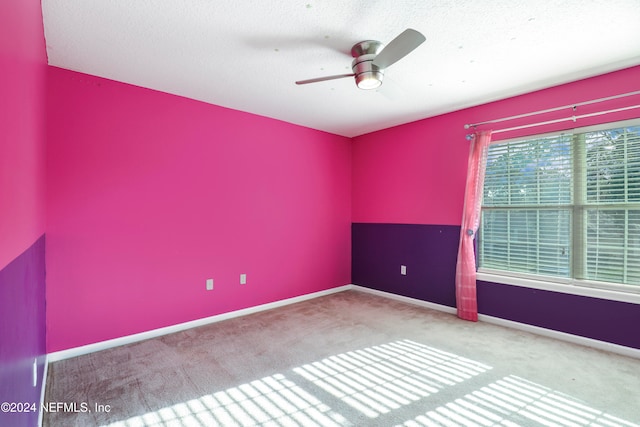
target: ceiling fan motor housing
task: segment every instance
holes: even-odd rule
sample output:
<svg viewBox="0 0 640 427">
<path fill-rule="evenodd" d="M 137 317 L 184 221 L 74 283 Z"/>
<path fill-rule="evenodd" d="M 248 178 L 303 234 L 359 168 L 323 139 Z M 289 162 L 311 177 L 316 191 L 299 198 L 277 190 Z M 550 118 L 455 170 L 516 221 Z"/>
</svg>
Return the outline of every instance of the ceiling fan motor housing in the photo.
<svg viewBox="0 0 640 427">
<path fill-rule="evenodd" d="M 351 50 L 351 55 L 355 58 L 352 63 L 352 74 L 342 74 L 297 81 L 296 84 L 301 85 L 351 77 L 355 77 L 357 87 L 361 89 L 377 89 L 382 83 L 385 69 L 404 57 L 425 41 L 425 36 L 415 30 L 408 28 L 395 38 L 385 47 L 381 42 L 373 40 L 366 40 L 355 44 Z"/>
<path fill-rule="evenodd" d="M 352 63 L 352 70 L 355 76 L 357 86 L 361 89 L 374 89 L 380 86 L 383 78 L 384 70 L 373 64 L 373 61 L 385 45 L 377 41 L 367 40 L 358 43 L 351 48 L 351 55 L 355 58 Z"/>
</svg>

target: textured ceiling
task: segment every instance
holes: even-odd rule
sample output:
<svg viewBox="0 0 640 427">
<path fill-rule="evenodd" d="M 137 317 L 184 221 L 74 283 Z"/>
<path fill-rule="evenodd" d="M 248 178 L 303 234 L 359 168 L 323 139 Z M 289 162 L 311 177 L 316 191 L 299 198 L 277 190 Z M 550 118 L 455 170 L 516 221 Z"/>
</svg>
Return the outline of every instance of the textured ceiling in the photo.
<svg viewBox="0 0 640 427">
<path fill-rule="evenodd" d="M 208 102 L 346 136 L 357 135 L 510 96 L 640 64 L 640 0 L 288 0 L 42 0 L 48 60 L 51 65 Z M 352 77 L 297 87 L 296 80 L 351 72 L 350 47 L 358 41 L 372 39 L 387 43 L 406 28 L 413 28 L 425 34 L 426 42 L 386 71 L 384 83 L 378 91 L 358 90 Z"/>
</svg>

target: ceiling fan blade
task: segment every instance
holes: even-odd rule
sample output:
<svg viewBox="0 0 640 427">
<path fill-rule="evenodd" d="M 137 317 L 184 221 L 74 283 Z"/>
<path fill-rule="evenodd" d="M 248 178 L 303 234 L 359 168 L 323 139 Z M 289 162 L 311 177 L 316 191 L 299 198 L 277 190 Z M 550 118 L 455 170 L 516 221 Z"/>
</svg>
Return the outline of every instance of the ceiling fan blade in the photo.
<svg viewBox="0 0 640 427">
<path fill-rule="evenodd" d="M 352 77 L 356 75 L 354 74 L 343 74 L 339 75 L 335 75 L 316 78 L 306 80 L 296 81 L 295 83 L 298 85 L 308 84 L 313 83 L 343 78 L 348 77 Z"/>
<path fill-rule="evenodd" d="M 398 61 L 410 53 L 426 40 L 425 36 L 413 29 L 407 29 L 399 35 L 385 46 L 373 61 L 373 65 L 374 65 L 382 69 L 386 68 Z"/>
</svg>

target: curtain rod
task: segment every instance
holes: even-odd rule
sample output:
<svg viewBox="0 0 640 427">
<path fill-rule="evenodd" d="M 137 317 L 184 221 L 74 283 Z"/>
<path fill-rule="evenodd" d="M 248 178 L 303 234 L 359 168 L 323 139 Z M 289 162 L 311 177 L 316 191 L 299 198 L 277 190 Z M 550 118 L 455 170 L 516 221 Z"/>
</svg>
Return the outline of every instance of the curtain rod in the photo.
<svg viewBox="0 0 640 427">
<path fill-rule="evenodd" d="M 566 121 L 571 121 L 575 122 L 579 119 L 591 117 L 613 113 L 618 112 L 625 111 L 637 108 L 640 108 L 640 104 L 636 105 L 624 107 L 597 112 L 568 117 L 535 123 L 507 128 L 499 129 L 492 131 L 493 134 L 539 126 L 550 124 L 558 123 Z M 467 134 L 465 139 L 470 140 L 474 138 L 474 134 Z"/>
<path fill-rule="evenodd" d="M 577 107 L 621 98 L 640 94 L 640 90 L 603 98 L 596 99 L 567 105 L 544 110 L 537 111 L 513 116 L 480 122 L 472 124 L 465 124 L 463 128 L 467 129 L 486 124 L 496 123 L 523 118 L 546 113 L 553 112 L 569 108 L 575 110 Z"/>
</svg>

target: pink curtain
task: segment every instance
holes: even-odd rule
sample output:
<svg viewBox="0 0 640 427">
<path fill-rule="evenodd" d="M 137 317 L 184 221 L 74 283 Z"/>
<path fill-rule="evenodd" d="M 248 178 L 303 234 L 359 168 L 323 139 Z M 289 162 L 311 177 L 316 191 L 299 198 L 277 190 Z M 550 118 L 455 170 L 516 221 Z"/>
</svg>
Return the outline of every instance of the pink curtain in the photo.
<svg viewBox="0 0 640 427">
<path fill-rule="evenodd" d="M 472 140 L 468 164 L 468 169 L 459 247 L 456 270 L 456 292 L 457 314 L 462 320 L 478 321 L 476 290 L 476 261 L 474 247 L 474 241 L 479 225 L 487 153 L 491 138 L 491 131 L 478 131 Z"/>
</svg>

